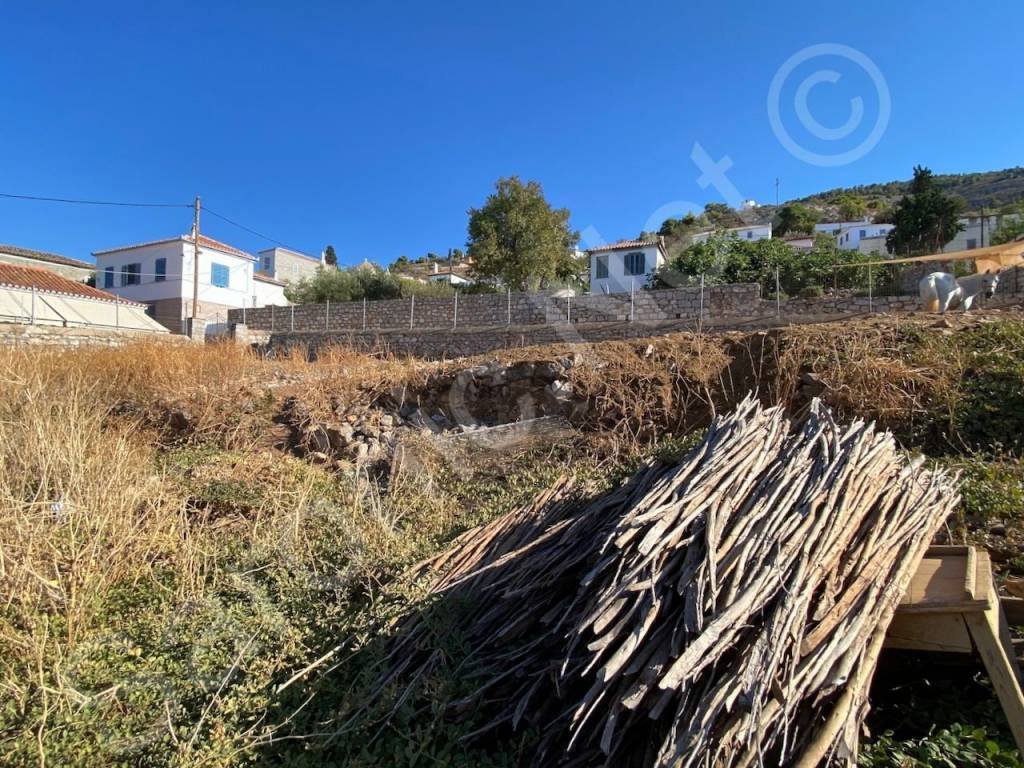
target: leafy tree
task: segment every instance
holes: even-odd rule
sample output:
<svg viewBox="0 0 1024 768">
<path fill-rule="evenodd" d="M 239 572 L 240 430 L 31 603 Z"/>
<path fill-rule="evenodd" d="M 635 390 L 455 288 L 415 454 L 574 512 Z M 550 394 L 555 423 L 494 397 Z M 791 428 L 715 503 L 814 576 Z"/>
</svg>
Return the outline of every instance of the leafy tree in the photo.
<svg viewBox="0 0 1024 768">
<path fill-rule="evenodd" d="M 838 202 L 840 218 L 844 221 L 859 221 L 866 215 L 868 206 L 864 199 L 856 195 L 848 194 L 842 196 Z"/>
<path fill-rule="evenodd" d="M 571 277 L 575 270 L 574 251 L 580 235 L 569 227 L 569 210 L 553 209 L 545 199 L 541 185 L 535 181 L 521 182 L 517 176 L 498 179 L 493 192 L 481 208 L 469 210 L 467 249 L 473 260 L 473 275 L 492 281 L 498 281 L 515 290 L 537 289 L 552 280 Z"/>
<path fill-rule="evenodd" d="M 328 244 L 325 250 L 325 261 L 328 266 L 337 266 L 337 258 L 335 250 L 333 245 Z"/>
<path fill-rule="evenodd" d="M 815 224 L 820 220 L 820 213 L 800 203 L 791 203 L 780 208 L 777 215 L 777 221 L 774 228 L 775 234 L 782 236 L 792 233 L 809 233 L 813 231 Z"/>
<path fill-rule="evenodd" d="M 410 263 L 411 263 L 409 259 L 406 255 L 401 255 L 388 267 L 389 271 L 400 271 L 409 267 Z"/>
<path fill-rule="evenodd" d="M 915 255 L 939 252 L 944 245 L 952 240 L 964 228 L 957 220 L 965 205 L 962 199 L 944 193 L 936 187 L 933 174 L 927 167 L 915 166 L 909 194 L 904 196 L 893 209 L 892 218 L 895 227 L 887 237 L 887 246 L 893 253 Z"/>
<path fill-rule="evenodd" d="M 424 282 L 380 271 L 353 268 L 340 270 L 318 270 L 317 274 L 285 288 L 285 296 L 295 304 L 354 301 L 405 298 L 412 296 L 439 297 L 453 296 L 455 290 L 449 283 L 432 281 Z M 495 288 L 485 285 L 461 288 L 459 292 L 478 293 L 493 292 Z"/>
<path fill-rule="evenodd" d="M 745 222 L 737 211 L 724 203 L 714 202 L 705 205 L 703 217 L 706 221 L 708 226 L 718 229 L 725 229 L 743 226 Z"/>
</svg>

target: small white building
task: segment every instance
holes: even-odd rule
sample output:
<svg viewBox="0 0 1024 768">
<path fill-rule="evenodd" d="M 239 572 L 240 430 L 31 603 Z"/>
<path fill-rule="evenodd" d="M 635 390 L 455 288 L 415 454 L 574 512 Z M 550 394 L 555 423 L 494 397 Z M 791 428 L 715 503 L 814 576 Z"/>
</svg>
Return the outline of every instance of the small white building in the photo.
<svg viewBox="0 0 1024 768">
<path fill-rule="evenodd" d="M 836 236 L 843 230 L 855 227 L 857 227 L 871 224 L 869 217 L 864 219 L 855 221 L 821 222 L 814 225 L 814 233 L 824 233 Z"/>
<path fill-rule="evenodd" d="M 772 238 L 772 225 L 769 221 L 768 223 L 729 228 L 722 230 L 707 230 L 703 232 L 697 233 L 692 236 L 692 243 L 696 244 L 706 241 L 710 236 L 719 232 L 723 232 L 734 234 L 738 239 L 753 241 Z"/>
<path fill-rule="evenodd" d="M 472 284 L 474 281 L 469 278 L 467 268 L 459 269 L 454 266 L 442 269 L 435 260 L 431 265 L 431 270 L 426 279 L 431 282 L 441 282 L 448 283 L 453 286 L 463 286 Z"/>
<path fill-rule="evenodd" d="M 992 237 L 995 233 L 1004 223 L 1018 219 L 1021 215 L 1016 213 L 1004 214 L 987 214 L 983 216 L 977 213 L 969 213 L 957 220 L 965 228 L 943 247 L 942 252 L 953 252 L 990 246 L 992 242 Z"/>
<path fill-rule="evenodd" d="M 194 285 L 194 237 L 190 234 L 115 248 L 95 252 L 97 287 L 130 300 L 145 303 L 156 320 L 172 331 L 182 333 L 186 330 L 186 319 L 192 316 Z M 199 239 L 199 263 L 197 316 L 211 323 L 226 322 L 227 309 L 265 306 L 268 295 L 283 298 L 283 286 L 257 291 L 254 273 L 256 257 L 232 246 L 202 235 Z"/>
<path fill-rule="evenodd" d="M 588 249 L 590 264 L 590 293 L 595 294 L 625 293 L 645 288 L 656 270 L 664 264 L 666 256 L 661 238 L 653 240 L 628 240 Z"/>
<path fill-rule="evenodd" d="M 892 224 L 874 224 L 864 222 L 842 228 L 836 235 L 836 242 L 838 247 L 843 250 L 860 250 L 861 241 L 868 239 L 877 242 L 876 238 L 884 238 L 896 227 Z"/>
</svg>

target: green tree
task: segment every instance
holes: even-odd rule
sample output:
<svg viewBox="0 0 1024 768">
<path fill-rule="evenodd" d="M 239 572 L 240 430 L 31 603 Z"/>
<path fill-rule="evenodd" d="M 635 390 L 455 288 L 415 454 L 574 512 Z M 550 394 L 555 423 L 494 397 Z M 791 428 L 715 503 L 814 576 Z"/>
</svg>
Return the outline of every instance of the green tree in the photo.
<svg viewBox="0 0 1024 768">
<path fill-rule="evenodd" d="M 820 214 L 816 211 L 801 203 L 791 203 L 780 208 L 777 215 L 777 220 L 773 230 L 775 234 L 781 236 L 793 233 L 809 233 L 813 231 L 815 224 L 820 220 Z"/>
<path fill-rule="evenodd" d="M 936 187 L 932 173 L 927 167 L 915 166 L 909 194 L 904 196 L 894 207 L 891 219 L 895 227 L 887 237 L 887 246 L 891 252 L 903 255 L 918 255 L 938 252 L 964 228 L 957 220 L 965 205 L 962 199 L 945 194 Z"/>
<path fill-rule="evenodd" d="M 864 199 L 856 195 L 850 194 L 846 194 L 839 199 L 838 204 L 840 217 L 842 221 L 858 221 L 864 218 L 867 212 L 867 204 Z"/>
<path fill-rule="evenodd" d="M 743 226 L 745 222 L 737 211 L 724 203 L 714 202 L 705 205 L 703 217 L 706 221 L 707 225 L 716 229 L 725 229 Z"/>
<path fill-rule="evenodd" d="M 337 266 L 337 258 L 335 250 L 332 244 L 328 244 L 325 250 L 325 263 L 329 266 Z"/>
<path fill-rule="evenodd" d="M 472 269 L 475 276 L 492 281 L 496 280 L 515 290 L 535 290 L 553 280 L 572 277 L 575 267 L 573 254 L 580 235 L 569 227 L 569 210 L 553 209 L 545 199 L 541 185 L 533 180 L 524 184 L 515 176 L 498 180 L 492 193 L 482 207 L 469 210 L 467 250 L 473 261 Z"/>
</svg>

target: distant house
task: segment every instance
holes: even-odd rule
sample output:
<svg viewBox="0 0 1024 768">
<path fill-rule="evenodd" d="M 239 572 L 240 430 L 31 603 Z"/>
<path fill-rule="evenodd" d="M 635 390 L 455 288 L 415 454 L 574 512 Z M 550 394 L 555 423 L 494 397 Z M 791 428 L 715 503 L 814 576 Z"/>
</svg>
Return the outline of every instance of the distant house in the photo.
<svg viewBox="0 0 1024 768">
<path fill-rule="evenodd" d="M 692 235 L 692 241 L 694 244 L 704 242 L 713 234 L 720 231 L 733 234 L 741 240 L 749 240 L 753 241 L 765 239 L 770 239 L 772 236 L 772 224 L 768 222 L 769 223 L 729 228 L 724 230 L 718 230 L 712 229 Z"/>
<path fill-rule="evenodd" d="M 966 250 L 990 246 L 992 242 L 992 236 L 1005 222 L 1019 219 L 1021 215 L 1016 213 L 1004 214 L 987 214 L 983 216 L 976 212 L 965 214 L 957 220 L 964 228 L 952 240 L 943 247 L 942 252 L 950 252 Z"/>
<path fill-rule="evenodd" d="M 95 268 L 93 264 L 52 253 L 30 249 L 12 245 L 0 245 L 0 263 L 16 265 L 44 267 L 69 279 L 81 282 L 86 282 L 93 276 Z"/>
<path fill-rule="evenodd" d="M 876 224 L 862 222 L 841 229 L 835 234 L 837 246 L 843 250 L 856 250 L 868 253 L 879 250 L 877 245 L 880 237 L 882 243 L 890 232 L 896 227 L 890 223 Z M 861 246 L 862 241 L 872 241 L 864 244 L 872 249 L 865 252 Z M 887 250 L 883 247 L 879 252 L 883 253 Z"/>
<path fill-rule="evenodd" d="M 656 270 L 664 264 L 666 256 L 661 238 L 650 240 L 625 240 L 587 250 L 590 263 L 590 290 L 592 294 L 622 293 L 641 289 L 646 286 Z"/>
<path fill-rule="evenodd" d="M 194 287 L 194 238 L 191 233 L 174 237 L 94 252 L 98 287 L 127 299 L 148 304 L 153 317 L 170 330 L 181 333 L 185 331 L 187 318 L 191 317 Z M 243 250 L 205 236 L 200 236 L 197 316 L 210 322 L 225 321 L 227 309 L 265 306 L 268 302 L 268 295 L 283 297 L 283 286 L 260 281 L 265 286 L 257 290 L 255 271 L 256 258 Z"/>
<path fill-rule="evenodd" d="M 315 277 L 317 270 L 326 265 L 323 255 L 317 257 L 282 247 L 274 247 L 257 252 L 257 272 L 276 280 L 288 283 L 296 283 L 303 279 Z"/>
<path fill-rule="evenodd" d="M 73 327 L 167 333 L 167 329 L 148 316 L 146 304 L 123 300 L 112 294 L 95 288 L 42 267 L 0 263 L 0 322 L 62 327 Z"/>
<path fill-rule="evenodd" d="M 471 285 L 474 281 L 469 276 L 468 266 L 456 265 L 448 267 L 442 268 L 437 261 L 432 262 L 430 271 L 425 278 L 431 282 L 445 282 L 455 286 Z"/>
<path fill-rule="evenodd" d="M 823 233 L 837 236 L 841 231 L 855 227 L 859 227 L 871 224 L 870 219 L 866 218 L 856 221 L 820 222 L 814 225 L 814 233 Z"/>
</svg>

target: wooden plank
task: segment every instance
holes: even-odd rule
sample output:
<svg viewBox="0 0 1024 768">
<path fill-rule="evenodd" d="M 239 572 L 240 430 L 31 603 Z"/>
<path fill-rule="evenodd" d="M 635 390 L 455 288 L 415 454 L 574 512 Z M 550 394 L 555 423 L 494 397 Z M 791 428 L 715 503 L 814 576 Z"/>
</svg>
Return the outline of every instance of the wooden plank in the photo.
<svg viewBox="0 0 1024 768">
<path fill-rule="evenodd" d="M 970 637 L 962 613 L 934 614 L 897 614 L 888 628 L 885 646 L 889 648 L 926 651 L 970 653 L 973 649 Z"/>
<path fill-rule="evenodd" d="M 972 547 L 930 547 L 925 558 L 920 564 L 899 606 L 898 614 L 919 613 L 938 613 L 979 612 L 987 609 L 992 599 L 991 582 L 991 565 L 987 553 L 977 551 Z"/>
<path fill-rule="evenodd" d="M 1024 756 L 1024 698 L 1017 677 L 1016 663 L 1008 656 L 999 636 L 1000 612 L 997 602 L 984 612 L 965 614 L 965 621 L 990 678 L 1008 722 L 1019 752 Z"/>
</svg>

